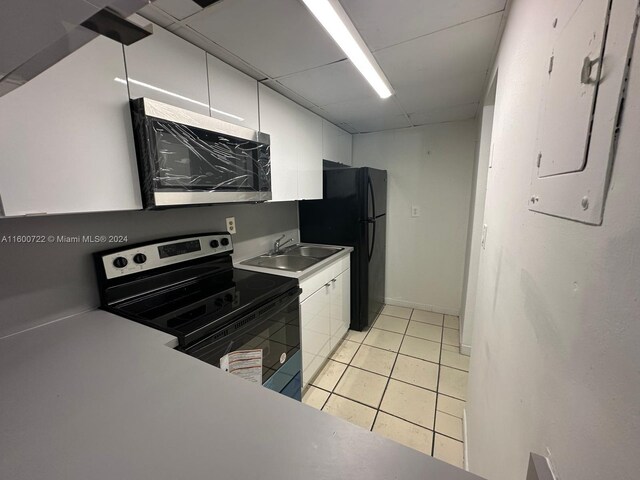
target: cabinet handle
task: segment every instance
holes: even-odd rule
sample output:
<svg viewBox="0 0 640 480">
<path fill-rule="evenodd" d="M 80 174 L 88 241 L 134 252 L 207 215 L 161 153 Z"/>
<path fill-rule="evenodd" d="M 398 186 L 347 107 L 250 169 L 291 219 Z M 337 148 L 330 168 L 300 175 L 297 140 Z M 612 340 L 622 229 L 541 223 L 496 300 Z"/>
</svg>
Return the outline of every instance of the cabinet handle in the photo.
<svg viewBox="0 0 640 480">
<path fill-rule="evenodd" d="M 331 280 L 332 283 L 334 283 L 338 280 L 334 278 L 334 279 Z"/>
<path fill-rule="evenodd" d="M 593 66 L 599 62 L 601 58 L 597 58 L 592 61 L 588 56 L 583 59 L 583 65 L 581 71 L 581 84 L 593 84 L 597 82 L 591 79 L 591 75 Z"/>
<path fill-rule="evenodd" d="M 331 285 L 330 281 L 329 283 L 327 283 L 323 286 L 328 287 Z"/>
</svg>

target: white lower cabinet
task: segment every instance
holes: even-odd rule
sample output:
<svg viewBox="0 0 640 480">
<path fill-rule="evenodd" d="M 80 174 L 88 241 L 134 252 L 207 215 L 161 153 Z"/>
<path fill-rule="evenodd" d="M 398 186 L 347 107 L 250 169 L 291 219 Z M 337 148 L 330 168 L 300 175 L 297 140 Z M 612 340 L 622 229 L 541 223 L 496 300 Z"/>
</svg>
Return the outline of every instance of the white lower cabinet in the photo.
<svg viewBox="0 0 640 480">
<path fill-rule="evenodd" d="M 303 388 L 307 385 L 326 361 L 331 353 L 340 342 L 348 330 L 350 322 L 350 259 L 347 255 L 316 274 L 300 283 L 303 292 L 301 298 L 301 337 L 303 368 Z"/>
<path fill-rule="evenodd" d="M 336 277 L 329 288 L 331 297 L 331 326 L 330 330 L 331 336 L 331 350 L 335 349 L 349 329 L 350 321 L 350 269 L 348 269 Z"/>
</svg>

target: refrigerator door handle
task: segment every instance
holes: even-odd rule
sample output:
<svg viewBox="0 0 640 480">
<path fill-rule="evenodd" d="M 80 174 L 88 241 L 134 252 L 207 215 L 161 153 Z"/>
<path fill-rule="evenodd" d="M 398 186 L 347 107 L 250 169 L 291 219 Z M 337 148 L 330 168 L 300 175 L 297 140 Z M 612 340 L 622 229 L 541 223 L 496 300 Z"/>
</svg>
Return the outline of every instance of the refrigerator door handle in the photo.
<svg viewBox="0 0 640 480">
<path fill-rule="evenodd" d="M 367 176 L 368 185 L 368 189 L 371 196 L 372 217 L 367 218 L 367 223 L 373 223 L 373 229 L 371 247 L 368 256 L 368 260 L 370 261 L 373 255 L 375 245 L 376 235 L 376 218 L 375 197 L 371 177 Z"/>
<path fill-rule="evenodd" d="M 376 235 L 376 221 L 374 220 L 371 222 L 372 221 L 368 222 L 373 224 L 373 230 L 371 247 L 368 256 L 368 260 L 370 261 L 372 257 L 375 245 Z"/>
<path fill-rule="evenodd" d="M 371 196 L 372 212 L 372 218 L 376 219 L 377 215 L 375 204 L 375 197 L 372 182 L 370 177 L 368 175 L 368 188 Z"/>
</svg>

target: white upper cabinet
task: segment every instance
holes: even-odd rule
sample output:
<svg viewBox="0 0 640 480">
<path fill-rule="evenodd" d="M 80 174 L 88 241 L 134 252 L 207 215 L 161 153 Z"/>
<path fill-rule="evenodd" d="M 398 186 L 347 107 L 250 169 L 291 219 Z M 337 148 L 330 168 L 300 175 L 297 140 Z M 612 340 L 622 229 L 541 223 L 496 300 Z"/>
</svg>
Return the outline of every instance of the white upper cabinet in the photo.
<svg viewBox="0 0 640 480">
<path fill-rule="evenodd" d="M 125 56 L 131 99 L 145 97 L 209 116 L 209 89 L 207 75 L 206 52 L 161 27 L 153 25 L 153 34 L 125 48 Z"/>
<path fill-rule="evenodd" d="M 258 107 L 258 86 L 257 81 L 209 54 L 207 54 L 207 62 L 210 109 L 210 115 L 224 121 L 239 125 L 255 130 L 259 130 Z"/>
<path fill-rule="evenodd" d="M 0 195 L 5 216 L 13 216 L 47 213 L 51 214 L 141 209 L 141 201 L 126 84 L 114 79 L 126 77 L 121 45 L 104 37 L 98 37 L 14 91 L 0 98 L 0 143 L 2 147 L 2 161 L 0 165 Z"/>
<path fill-rule="evenodd" d="M 322 198 L 322 123 L 321 118 L 264 85 L 259 85 L 260 130 L 270 135 L 271 140 L 272 184 L 273 201 L 280 201 Z"/>
<path fill-rule="evenodd" d="M 299 139 L 298 152 L 298 199 L 302 200 L 317 199 L 322 199 L 323 192 L 322 185 L 323 178 L 322 171 L 322 118 L 298 105 L 298 122 L 299 132 L 296 138 Z"/>
<path fill-rule="evenodd" d="M 352 135 L 329 122 L 323 119 L 323 159 L 332 161 L 348 165 L 352 165 Z"/>
<path fill-rule="evenodd" d="M 295 118 L 296 111 L 294 103 L 264 85 L 259 85 L 260 125 L 260 131 L 270 135 L 271 170 L 272 194 L 272 201 L 298 200 L 298 185 L 297 146 Z"/>
</svg>

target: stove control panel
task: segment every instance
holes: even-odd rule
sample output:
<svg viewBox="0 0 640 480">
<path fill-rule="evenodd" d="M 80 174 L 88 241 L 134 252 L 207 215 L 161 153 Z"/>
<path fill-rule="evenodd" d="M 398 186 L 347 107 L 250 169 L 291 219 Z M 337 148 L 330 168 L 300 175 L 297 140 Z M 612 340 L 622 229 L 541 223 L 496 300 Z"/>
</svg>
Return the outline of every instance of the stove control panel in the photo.
<svg viewBox="0 0 640 480">
<path fill-rule="evenodd" d="M 223 254 L 230 254 L 233 250 L 231 235 L 225 232 L 181 238 L 173 240 L 135 246 L 103 255 L 101 258 L 107 280 L 145 271 L 149 271 L 158 268 L 208 256 Z"/>
</svg>

